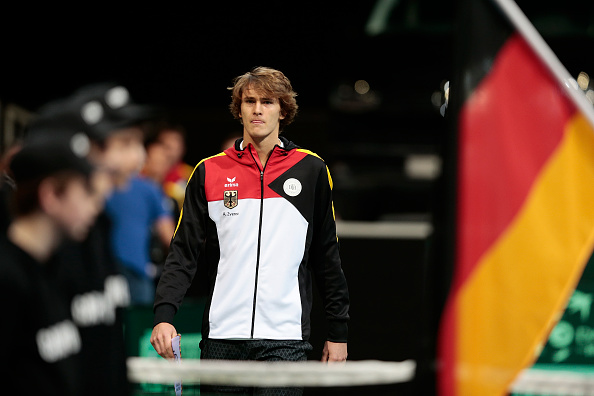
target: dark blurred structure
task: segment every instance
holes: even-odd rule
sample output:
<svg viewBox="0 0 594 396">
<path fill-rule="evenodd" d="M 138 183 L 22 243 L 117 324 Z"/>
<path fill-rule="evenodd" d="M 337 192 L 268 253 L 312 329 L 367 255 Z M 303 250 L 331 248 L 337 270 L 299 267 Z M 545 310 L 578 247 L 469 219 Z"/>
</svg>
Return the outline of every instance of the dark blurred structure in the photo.
<svg viewBox="0 0 594 396">
<path fill-rule="evenodd" d="M 338 68 L 329 93 L 330 116 L 329 159 L 335 182 L 335 205 L 338 213 L 344 220 L 430 220 L 432 187 L 441 170 L 440 147 L 446 136 L 446 124 L 444 120 L 444 93 L 450 73 L 451 36 L 453 27 L 453 11 L 452 2 L 420 1 L 376 1 L 365 17 L 365 24 L 349 44 L 341 50 L 345 56 L 350 49 L 356 49 L 352 62 L 344 62 L 345 67 Z"/>
<path fill-rule="evenodd" d="M 329 93 L 329 145 L 324 151 L 330 163 L 335 183 L 335 204 L 338 214 L 347 220 L 431 220 L 435 202 L 434 195 L 440 193 L 437 182 L 442 173 L 444 146 L 453 137 L 446 122 L 449 80 L 452 75 L 454 49 L 452 40 L 456 28 L 454 8 L 456 2 L 427 0 L 378 0 L 368 12 L 364 28 L 342 47 L 340 61 L 343 67 L 336 67 Z M 594 41 L 594 4 L 586 1 L 571 1 L 546 5 L 541 2 L 518 0 L 519 4 L 576 80 L 581 72 L 594 70 L 594 57 L 590 49 Z M 590 90 L 588 81 L 584 90 Z"/>
</svg>

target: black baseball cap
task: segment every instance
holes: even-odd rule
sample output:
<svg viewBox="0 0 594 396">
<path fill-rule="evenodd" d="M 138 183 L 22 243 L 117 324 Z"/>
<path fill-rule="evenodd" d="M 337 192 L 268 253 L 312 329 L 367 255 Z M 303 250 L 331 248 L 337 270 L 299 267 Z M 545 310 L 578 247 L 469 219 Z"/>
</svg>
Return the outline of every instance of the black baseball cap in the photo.
<svg viewBox="0 0 594 396">
<path fill-rule="evenodd" d="M 157 108 L 152 106 L 138 104 L 133 101 L 127 88 L 120 84 L 107 82 L 86 85 L 80 88 L 68 97 L 55 100 L 46 104 L 39 109 L 37 116 L 31 123 L 26 132 L 26 137 L 32 139 L 41 137 L 50 138 L 56 134 L 64 134 L 69 135 L 80 132 L 85 133 L 91 140 L 102 142 L 115 131 L 153 119 L 157 116 Z"/>
<path fill-rule="evenodd" d="M 64 135 L 57 136 L 51 141 L 42 142 L 38 141 L 24 143 L 22 147 L 11 159 L 9 167 L 17 187 L 20 184 L 25 182 L 44 178 L 62 171 L 73 171 L 87 177 L 92 173 L 93 167 L 86 157 L 89 151 L 90 143 L 88 137 L 83 133 L 75 133 L 70 136 Z"/>
</svg>

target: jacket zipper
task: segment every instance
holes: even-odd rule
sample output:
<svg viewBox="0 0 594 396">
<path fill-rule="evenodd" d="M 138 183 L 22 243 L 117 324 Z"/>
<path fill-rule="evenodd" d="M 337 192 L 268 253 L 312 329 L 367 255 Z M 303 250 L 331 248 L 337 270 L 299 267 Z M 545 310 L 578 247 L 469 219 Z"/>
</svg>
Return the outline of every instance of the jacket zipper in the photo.
<svg viewBox="0 0 594 396">
<path fill-rule="evenodd" d="M 262 170 L 250 150 L 250 153 L 257 167 L 260 172 L 260 181 L 261 193 L 260 206 L 259 227 L 258 231 L 257 254 L 256 260 L 255 279 L 252 314 L 251 333 L 250 338 L 254 338 L 255 317 L 257 297 L 258 279 L 260 256 L 263 213 L 264 187 L 263 179 L 264 171 L 266 167 L 265 164 Z"/>
</svg>

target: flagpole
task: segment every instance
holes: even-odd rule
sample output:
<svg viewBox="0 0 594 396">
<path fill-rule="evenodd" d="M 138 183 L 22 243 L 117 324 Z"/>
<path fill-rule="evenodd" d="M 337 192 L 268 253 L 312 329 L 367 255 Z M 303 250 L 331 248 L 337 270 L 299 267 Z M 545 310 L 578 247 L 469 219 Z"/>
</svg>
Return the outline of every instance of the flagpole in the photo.
<svg viewBox="0 0 594 396">
<path fill-rule="evenodd" d="M 582 92 L 575 88 L 574 83 L 575 79 L 573 78 L 529 20 L 513 0 L 493 0 L 505 14 L 529 45 L 541 59 L 556 78 L 560 81 L 565 91 L 570 97 L 578 108 L 588 120 L 594 129 L 594 110 L 593 106 Z"/>
</svg>

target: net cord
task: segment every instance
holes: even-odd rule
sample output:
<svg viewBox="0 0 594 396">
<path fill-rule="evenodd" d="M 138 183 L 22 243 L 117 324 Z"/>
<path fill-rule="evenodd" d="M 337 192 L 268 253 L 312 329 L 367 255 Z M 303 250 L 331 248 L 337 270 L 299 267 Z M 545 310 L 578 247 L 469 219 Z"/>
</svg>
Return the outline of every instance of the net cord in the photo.
<svg viewBox="0 0 594 396">
<path fill-rule="evenodd" d="M 129 357 L 127 361 L 128 377 L 132 383 L 149 383 L 172 384 L 180 380 L 185 384 L 200 383 L 212 385 L 247 386 L 265 387 L 276 386 L 323 387 L 358 386 L 398 383 L 411 381 L 414 377 L 416 362 L 412 360 L 393 362 L 373 360 L 349 361 L 344 363 L 328 364 L 317 361 L 291 362 L 232 361 L 188 359 L 175 363 L 173 361 L 159 358 Z"/>
</svg>

